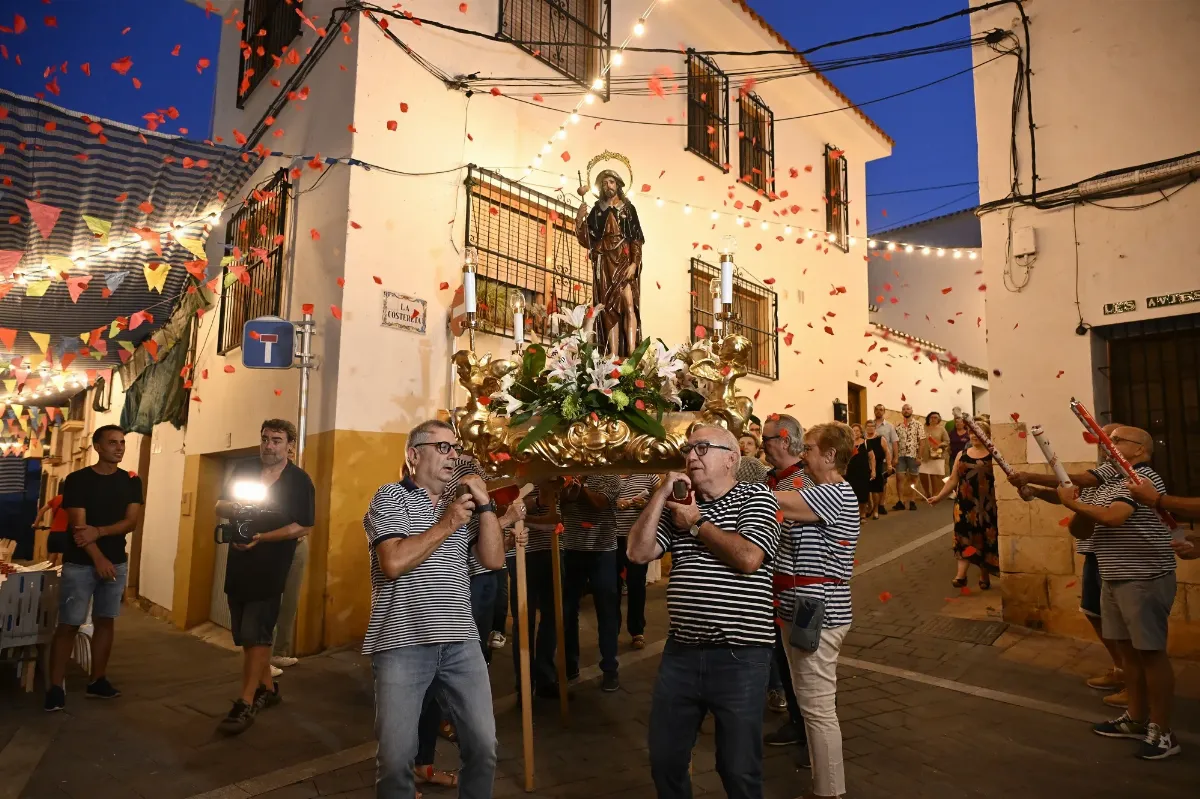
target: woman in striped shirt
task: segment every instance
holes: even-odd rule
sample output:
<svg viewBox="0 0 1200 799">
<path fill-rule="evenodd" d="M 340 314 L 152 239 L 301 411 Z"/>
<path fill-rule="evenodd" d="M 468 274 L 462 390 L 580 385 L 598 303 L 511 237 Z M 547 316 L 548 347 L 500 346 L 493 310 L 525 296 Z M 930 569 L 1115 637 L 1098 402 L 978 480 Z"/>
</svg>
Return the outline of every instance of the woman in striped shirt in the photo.
<svg viewBox="0 0 1200 799">
<path fill-rule="evenodd" d="M 780 485 L 775 494 L 785 521 L 776 563 L 775 587 L 780 601 L 779 614 L 784 623 L 784 640 L 791 636 L 798 596 L 821 601 L 824 606 L 819 645 L 813 652 L 786 645 L 795 693 L 804 718 L 813 773 L 813 797 L 839 797 L 846 791 L 840 727 L 836 712 L 836 670 L 840 646 L 852 622 L 849 582 L 860 526 L 857 496 L 843 477 L 854 449 L 852 428 L 837 422 L 813 426 L 805 435 L 805 468 L 815 485 L 809 488 Z"/>
</svg>

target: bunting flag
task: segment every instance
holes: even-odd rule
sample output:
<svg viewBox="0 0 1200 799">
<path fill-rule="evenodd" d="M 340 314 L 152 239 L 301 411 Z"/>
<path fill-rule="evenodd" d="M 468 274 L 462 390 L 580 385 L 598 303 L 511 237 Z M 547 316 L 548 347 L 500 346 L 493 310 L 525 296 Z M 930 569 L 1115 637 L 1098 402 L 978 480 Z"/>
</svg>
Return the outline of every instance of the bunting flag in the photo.
<svg viewBox="0 0 1200 799">
<path fill-rule="evenodd" d="M 111 222 L 87 215 L 80 215 L 89 229 L 97 238 L 97 243 L 102 247 L 107 247 L 109 243 L 109 234 L 112 224 Z"/>
<path fill-rule="evenodd" d="M 75 268 L 75 264 L 70 258 L 59 255 L 53 255 L 46 258 L 46 263 L 56 278 L 59 273 L 67 273 Z"/>
<path fill-rule="evenodd" d="M 84 275 L 86 276 L 72 277 L 66 279 L 67 287 L 73 303 L 77 303 L 82 293 L 86 290 L 91 279 L 91 275 Z"/>
<path fill-rule="evenodd" d="M 50 286 L 51 280 L 41 280 L 29 283 L 26 287 L 26 296 L 31 297 L 43 297 Z"/>
<path fill-rule="evenodd" d="M 176 237 L 174 241 L 183 247 L 200 260 L 207 260 L 203 242 L 197 239 L 191 238 Z"/>
<path fill-rule="evenodd" d="M 9 378 L 11 379 L 4 379 L 3 382 L 7 392 L 11 394 L 16 392 L 17 380 Z"/>
<path fill-rule="evenodd" d="M 43 355 L 46 353 L 49 345 L 50 334 L 38 332 L 29 332 L 30 337 L 34 340 Z"/>
<path fill-rule="evenodd" d="M 163 263 L 148 263 L 143 268 L 144 276 L 149 290 L 155 291 L 161 294 L 164 287 L 166 279 L 171 267 L 167 264 Z"/>
<path fill-rule="evenodd" d="M 105 280 L 106 286 L 110 292 L 115 291 L 123 282 L 129 273 L 127 270 L 123 270 L 105 276 Z"/>
<path fill-rule="evenodd" d="M 143 239 L 160 258 L 163 254 L 160 234 L 149 228 L 131 228 L 131 231 Z"/>
<path fill-rule="evenodd" d="M 28 361 L 28 367 L 30 371 L 37 371 L 41 366 L 45 359 L 45 355 L 41 354 L 30 354 Z"/>
<path fill-rule="evenodd" d="M 11 278 L 13 272 L 25 254 L 21 251 L 4 250 L 0 252 L 0 276 L 6 279 Z"/>
<path fill-rule="evenodd" d="M 32 219 L 38 228 L 43 239 L 49 239 L 61 213 L 61 209 L 52 206 L 26 199 L 26 203 Z"/>
<path fill-rule="evenodd" d="M 8 351 L 13 351 L 17 333 L 16 329 L 0 328 L 0 341 Z M 14 359 L 14 364 L 17 363 L 18 359 Z"/>
</svg>

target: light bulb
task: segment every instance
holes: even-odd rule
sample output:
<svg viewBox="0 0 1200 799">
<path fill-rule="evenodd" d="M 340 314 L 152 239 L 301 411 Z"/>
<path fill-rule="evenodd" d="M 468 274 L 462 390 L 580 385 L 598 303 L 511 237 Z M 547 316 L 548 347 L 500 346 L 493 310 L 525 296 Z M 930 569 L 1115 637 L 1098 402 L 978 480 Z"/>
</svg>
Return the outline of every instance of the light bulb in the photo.
<svg viewBox="0 0 1200 799">
<path fill-rule="evenodd" d="M 851 235 L 848 239 L 848 244 L 853 247 L 856 243 L 856 237 L 852 236 Z"/>
<path fill-rule="evenodd" d="M 566 185 L 567 179 L 565 175 L 560 175 L 559 181 L 561 186 L 562 185 Z"/>
<path fill-rule="evenodd" d="M 547 154 L 551 151 L 552 145 L 549 141 L 542 146 L 542 153 Z"/>
<path fill-rule="evenodd" d="M 535 155 L 533 162 L 533 166 L 537 167 L 541 166 L 543 160 L 541 155 Z"/>
<path fill-rule="evenodd" d="M 760 228 L 765 231 L 768 229 L 768 222 L 764 221 L 760 224 Z"/>
<path fill-rule="evenodd" d="M 533 167 L 527 166 L 524 172 L 524 176 L 528 177 L 532 172 L 532 168 Z"/>
<path fill-rule="evenodd" d="M 592 84 L 592 89 L 597 91 L 603 90 L 605 83 L 603 77 L 597 77 Z"/>
<path fill-rule="evenodd" d="M 692 209 L 691 208 L 690 204 L 685 204 L 683 211 L 684 214 L 690 214 Z"/>
<path fill-rule="evenodd" d="M 623 62 L 623 56 L 620 52 L 612 54 L 611 62 L 613 66 L 620 66 Z"/>
<path fill-rule="evenodd" d="M 567 132 L 565 127 L 561 127 L 557 133 L 557 137 L 561 140 L 565 139 L 567 136 Z"/>
<path fill-rule="evenodd" d="M 736 253 L 737 249 L 737 239 L 732 235 L 727 234 L 722 237 L 721 242 L 720 253 L 725 254 L 732 255 Z"/>
<path fill-rule="evenodd" d="M 463 260 L 464 266 L 473 269 L 478 263 L 478 249 L 474 246 L 467 246 L 464 250 Z"/>
<path fill-rule="evenodd" d="M 830 232 L 827 237 L 827 241 L 831 242 L 836 243 L 837 237 L 835 233 Z"/>
<path fill-rule="evenodd" d="M 710 218 L 715 221 L 719 218 L 719 213 L 716 211 L 712 211 L 710 215 Z"/>
<path fill-rule="evenodd" d="M 519 290 L 515 290 L 510 293 L 509 298 L 509 308 L 515 313 L 523 313 L 526 307 L 526 301 L 523 292 Z"/>
<path fill-rule="evenodd" d="M 962 256 L 962 252 L 959 250 L 955 250 L 953 253 L 953 257 L 959 260 Z"/>
<path fill-rule="evenodd" d="M 811 239 L 815 236 L 815 231 L 814 231 L 810 229 L 806 233 L 806 238 Z"/>
<path fill-rule="evenodd" d="M 893 251 L 897 248 L 894 242 L 888 242 L 887 244 L 887 248 L 889 251 Z"/>
<path fill-rule="evenodd" d="M 578 124 L 580 120 L 580 116 L 577 112 L 573 112 L 570 116 L 570 122 L 574 124 Z"/>
<path fill-rule="evenodd" d="M 656 206 L 661 208 L 664 204 L 664 201 L 660 198 L 656 198 L 655 203 L 656 201 Z"/>
<path fill-rule="evenodd" d="M 792 228 L 789 224 L 788 226 L 785 226 L 784 231 L 785 235 L 790 235 L 792 232 Z"/>
<path fill-rule="evenodd" d="M 639 18 L 633 28 L 634 35 L 638 36 L 642 36 L 645 31 L 645 22 L 644 18 Z"/>
<path fill-rule="evenodd" d="M 938 257 L 944 257 L 946 251 L 942 248 L 938 248 L 936 253 Z"/>
<path fill-rule="evenodd" d="M 743 217 L 739 216 L 737 216 L 735 222 L 736 225 L 740 227 L 743 226 L 744 222 Z"/>
<path fill-rule="evenodd" d="M 922 249 L 922 254 L 926 256 L 930 255 L 931 249 L 927 246 Z"/>
<path fill-rule="evenodd" d="M 969 260 L 976 260 L 977 258 L 977 253 L 975 252 L 970 252 L 968 256 Z"/>
<path fill-rule="evenodd" d="M 721 295 L 720 282 L 720 278 L 714 275 L 709 284 L 710 292 L 710 297 L 717 298 Z"/>
<path fill-rule="evenodd" d="M 873 250 L 876 246 L 876 242 L 874 240 L 868 239 L 868 248 Z"/>
<path fill-rule="evenodd" d="M 913 245 L 910 244 L 905 246 L 905 252 L 908 253 L 912 253 L 914 249 Z"/>
<path fill-rule="evenodd" d="M 588 93 L 584 98 L 585 103 L 590 105 L 594 103 L 595 99 L 594 94 Z"/>
</svg>

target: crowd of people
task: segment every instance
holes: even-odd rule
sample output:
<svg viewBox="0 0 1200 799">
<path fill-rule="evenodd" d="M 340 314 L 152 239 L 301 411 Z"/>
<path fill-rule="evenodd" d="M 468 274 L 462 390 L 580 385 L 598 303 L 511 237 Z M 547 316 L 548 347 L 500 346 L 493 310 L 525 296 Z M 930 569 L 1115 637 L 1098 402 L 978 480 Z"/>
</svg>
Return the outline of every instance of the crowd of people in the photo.
<svg viewBox="0 0 1200 799">
<path fill-rule="evenodd" d="M 558 697 L 556 649 L 563 646 L 568 681 L 580 679 L 580 599 L 590 592 L 596 619 L 602 692 L 620 689 L 618 641 L 623 626 L 633 650 L 645 648 L 646 565 L 669 554 L 671 565 L 666 595 L 669 623 L 648 721 L 650 771 L 659 797 L 689 797 L 691 752 L 706 714 L 714 716 L 717 771 L 729 797 L 763 796 L 763 745 L 797 745 L 798 763 L 812 771 L 811 797 L 840 797 L 846 790 L 836 693 L 838 652 L 853 620 L 849 582 L 862 521 L 883 514 L 885 480 L 894 474 L 899 498 L 892 510 L 916 510 L 915 494 L 932 506 L 953 499 L 956 587 L 964 587 L 972 564 L 984 590 L 999 570 L 996 487 L 987 418 L 944 424 L 936 412 L 921 420 L 906 403 L 899 424 L 887 422 L 881 405 L 865 426 L 826 422 L 805 430 L 794 416 L 772 414 L 738 438 L 722 426 L 694 425 L 687 438 L 684 470 L 665 474 L 561 476 L 543 481 L 523 496 L 490 496 L 479 465 L 465 456 L 451 425 L 434 419 L 409 432 L 403 478 L 378 489 L 363 519 L 370 554 L 371 614 L 362 649 L 371 660 L 376 686 L 377 796 L 413 798 L 420 783 L 454 786 L 471 799 L 491 796 L 496 763 L 496 738 L 488 665 L 502 639 L 506 615 L 517 616 L 516 546 L 523 543 L 533 696 Z M 1061 486 L 1053 475 L 1017 472 L 1008 478 L 1025 500 L 1058 504 L 1073 512 L 1069 528 L 1084 559 L 1081 607 L 1113 660 L 1111 669 L 1086 681 L 1126 712 L 1093 728 L 1098 735 L 1137 740 L 1142 759 L 1161 760 L 1181 751 L 1170 725 L 1174 675 L 1165 651 L 1177 558 L 1200 558 L 1200 537 L 1172 536 L 1166 514 L 1200 520 L 1200 500 L 1170 496 L 1151 463 L 1155 442 L 1145 430 L 1113 424 L 1104 430 L 1139 479 L 1129 478 L 1101 447 L 1097 466 Z M 270 661 L 285 586 L 298 543 L 313 528 L 315 509 L 313 482 L 288 458 L 297 432 L 285 419 L 262 424 L 259 458 L 233 474 L 215 510 L 223 519 L 243 516 L 240 481 L 261 486 L 248 536 L 232 543 L 225 581 L 235 644 L 243 648 L 243 690 L 219 729 L 237 735 L 282 699 Z M 136 524 L 142 501 L 140 480 L 119 468 L 125 441 L 121 429 L 109 425 L 92 436 L 99 462 L 71 474 L 53 511 L 66 513 L 69 531 L 57 531 L 65 552 L 59 626 L 52 649 L 47 711 L 65 707 L 63 679 L 72 641 L 90 606 L 95 630 L 88 697 L 119 697 L 105 673 L 125 575 L 124 537 Z M 562 549 L 564 641 L 556 640 L 553 547 Z M 432 765 L 439 736 L 459 744 L 461 771 L 441 771 Z M 765 707 L 789 713 L 781 728 L 764 734 Z M 513 674 L 518 673 L 519 633 L 512 625 Z"/>
</svg>

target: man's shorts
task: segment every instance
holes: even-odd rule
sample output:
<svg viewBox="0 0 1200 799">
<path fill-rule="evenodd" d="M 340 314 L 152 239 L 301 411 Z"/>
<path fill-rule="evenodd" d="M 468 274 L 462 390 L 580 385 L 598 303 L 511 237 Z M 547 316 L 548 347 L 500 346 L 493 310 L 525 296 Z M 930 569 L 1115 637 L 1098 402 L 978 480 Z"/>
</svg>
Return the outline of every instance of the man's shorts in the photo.
<svg viewBox="0 0 1200 799">
<path fill-rule="evenodd" d="M 231 619 L 231 631 L 234 644 L 241 647 L 266 646 L 273 645 L 275 629 L 280 612 L 281 596 L 276 596 L 270 599 L 241 601 L 227 596 Z"/>
<path fill-rule="evenodd" d="M 93 566 L 71 563 L 63 563 L 59 591 L 59 623 L 74 627 L 81 626 L 87 621 L 89 604 L 91 604 L 93 618 L 115 618 L 119 615 L 127 578 L 128 563 L 113 564 L 117 577 L 112 580 L 101 579 Z"/>
<path fill-rule="evenodd" d="M 1101 594 L 1102 635 L 1109 640 L 1129 640 L 1135 649 L 1142 651 L 1161 651 L 1166 650 L 1168 619 L 1176 592 L 1176 574 L 1172 571 L 1153 579 L 1144 580 L 1104 581 Z"/>
<path fill-rule="evenodd" d="M 1101 618 L 1101 596 L 1102 582 L 1099 571 L 1098 561 L 1094 553 L 1085 551 L 1082 578 L 1080 607 L 1081 611 L 1090 617 Z"/>
<path fill-rule="evenodd" d="M 897 474 L 906 474 L 917 475 L 919 472 L 919 461 L 916 457 L 900 456 L 897 460 L 897 464 L 896 468 Z"/>
</svg>

